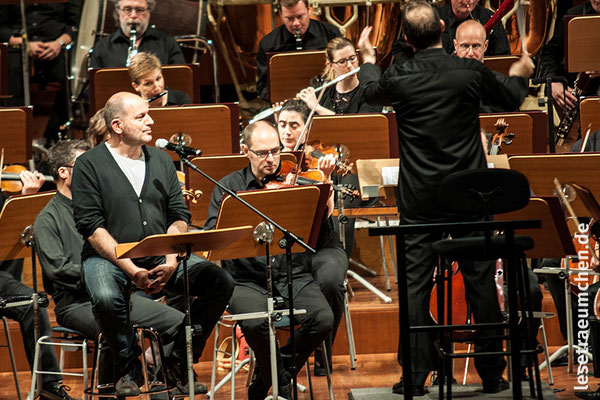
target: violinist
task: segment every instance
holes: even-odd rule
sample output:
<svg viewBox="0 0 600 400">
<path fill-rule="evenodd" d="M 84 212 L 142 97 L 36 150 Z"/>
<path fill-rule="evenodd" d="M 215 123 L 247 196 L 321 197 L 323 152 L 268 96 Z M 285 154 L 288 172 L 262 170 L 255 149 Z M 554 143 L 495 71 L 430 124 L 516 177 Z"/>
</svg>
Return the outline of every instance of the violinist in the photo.
<svg viewBox="0 0 600 400">
<path fill-rule="evenodd" d="M 333 330 L 326 340 L 327 353 L 331 358 L 331 347 L 335 338 L 344 310 L 345 287 L 344 283 L 348 267 L 348 258 L 341 242 L 337 239 L 334 226 L 331 216 L 328 220 L 329 231 L 333 233 L 325 243 L 318 249 L 316 254 L 312 256 L 311 271 L 313 277 L 318 284 L 333 312 L 334 318 Z M 304 127 L 309 111 L 305 103 L 300 100 L 295 99 L 286 101 L 277 117 L 279 136 L 284 150 L 294 150 L 300 134 Z M 319 159 L 319 168 L 329 181 L 333 168 L 334 155 L 329 154 Z M 321 352 L 317 351 L 315 355 L 315 375 L 321 376 L 326 374 Z M 330 358 L 329 365 L 333 366 Z"/>
<path fill-rule="evenodd" d="M 299 371 L 310 355 L 322 342 L 333 326 L 333 314 L 323 294 L 311 275 L 311 259 L 307 252 L 292 254 L 293 293 L 289 294 L 286 282 L 287 271 L 285 254 L 273 257 L 272 267 L 274 294 L 283 297 L 285 302 L 293 295 L 294 306 L 300 309 L 306 309 L 307 313 L 294 316 L 301 325 L 296 331 L 296 340 L 297 362 L 295 371 Z M 274 173 L 279 166 L 281 149 L 277 130 L 266 121 L 258 121 L 244 128 L 242 150 L 249 161 L 249 165 L 241 170 L 232 173 L 221 179 L 220 183 L 232 190 L 237 191 L 260 189 L 264 187 L 263 178 Z M 235 281 L 235 289 L 228 304 L 233 314 L 262 311 L 267 309 L 267 289 L 265 275 L 265 256 L 253 258 L 229 260 L 222 261 L 222 266 L 231 274 Z M 251 319 L 238 321 L 248 343 L 254 351 L 257 365 L 252 382 L 248 389 L 248 400 L 264 400 L 271 385 L 268 325 L 267 319 Z M 279 395 L 289 399 L 291 394 L 290 383 L 291 349 L 289 344 L 279 349 L 277 359 Z M 207 220 L 204 229 L 211 229 L 215 227 L 220 205 L 224 192 L 216 186 L 210 200 Z"/>
<path fill-rule="evenodd" d="M 132 87 L 145 100 L 150 100 L 150 107 L 157 107 L 172 105 L 182 105 L 191 103 L 189 96 L 184 92 L 167 88 L 165 85 L 164 77 L 161 70 L 162 66 L 160 61 L 157 56 L 151 53 L 144 52 L 140 52 L 132 58 L 128 69 L 128 73 Z M 159 96 L 166 91 L 166 95 Z M 150 99 L 155 98 L 155 100 Z"/>
<path fill-rule="evenodd" d="M 363 91 L 360 85 L 357 74 L 354 74 L 332 86 L 326 88 L 319 102 L 314 88 L 310 87 L 302 90 L 297 94 L 297 98 L 304 100 L 310 109 L 315 109 L 315 113 L 319 115 L 325 115 L 381 112 L 383 107 L 369 104 L 365 101 Z M 359 56 L 353 43 L 345 37 L 338 37 L 329 41 L 325 49 L 326 57 L 325 68 L 322 75 L 325 82 L 330 81 L 341 75 L 348 73 L 359 66 Z"/>
</svg>

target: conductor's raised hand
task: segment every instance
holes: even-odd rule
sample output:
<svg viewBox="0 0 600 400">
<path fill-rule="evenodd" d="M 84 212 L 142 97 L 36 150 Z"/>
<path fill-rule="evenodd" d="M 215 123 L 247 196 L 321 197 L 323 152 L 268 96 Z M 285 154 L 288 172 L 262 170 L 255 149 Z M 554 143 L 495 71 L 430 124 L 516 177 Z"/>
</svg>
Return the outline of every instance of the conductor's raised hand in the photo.
<svg viewBox="0 0 600 400">
<path fill-rule="evenodd" d="M 372 31 L 372 26 L 367 26 L 362 30 L 358 43 L 358 47 L 360 51 L 363 63 L 369 63 L 376 64 L 376 54 L 372 44 L 370 41 L 369 37 Z"/>
<path fill-rule="evenodd" d="M 529 78 L 533 73 L 535 67 L 533 62 L 528 54 L 522 54 L 520 59 L 511 65 L 509 72 L 509 76 L 516 76 L 525 78 Z"/>
</svg>

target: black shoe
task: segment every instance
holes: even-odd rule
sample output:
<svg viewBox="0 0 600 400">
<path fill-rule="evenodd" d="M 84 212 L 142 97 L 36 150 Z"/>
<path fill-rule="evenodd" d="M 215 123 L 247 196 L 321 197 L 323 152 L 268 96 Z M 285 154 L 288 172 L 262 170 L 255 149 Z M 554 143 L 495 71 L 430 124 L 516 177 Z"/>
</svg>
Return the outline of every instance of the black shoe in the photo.
<svg viewBox="0 0 600 400">
<path fill-rule="evenodd" d="M 115 386 L 115 393 L 119 396 L 139 396 L 141 391 L 138 385 L 135 381 L 131 374 L 128 373 L 119 379 Z"/>
<path fill-rule="evenodd" d="M 486 393 L 490 394 L 497 393 L 510 389 L 510 383 L 501 377 L 499 380 L 496 380 L 483 382 L 483 392 Z"/>
<path fill-rule="evenodd" d="M 292 398 L 291 391 L 291 387 L 289 375 L 287 372 L 283 372 L 279 378 L 278 385 L 278 397 L 283 397 L 283 398 L 291 400 Z"/>
<path fill-rule="evenodd" d="M 315 361 L 314 368 L 314 375 L 317 376 L 326 376 L 327 374 L 324 361 L 323 358 L 323 354 L 321 350 L 317 349 L 314 354 Z M 329 372 L 330 374 L 333 372 L 332 365 L 332 361 L 331 356 L 328 355 Z"/>
<path fill-rule="evenodd" d="M 174 387 L 174 394 L 187 394 L 189 389 L 188 378 L 187 361 L 172 357 L 167 360 L 167 373 L 168 385 Z M 194 388 L 194 394 L 206 394 L 208 391 L 207 387 L 204 383 L 198 382 L 196 373 L 193 370 Z"/>
<path fill-rule="evenodd" d="M 600 387 L 597 391 L 593 392 L 575 392 L 575 395 L 579 398 L 589 400 L 600 399 Z"/>
<path fill-rule="evenodd" d="M 560 356 L 550 363 L 552 367 L 563 366 L 567 366 L 568 364 L 568 352 L 563 352 Z"/>
<path fill-rule="evenodd" d="M 412 390 L 413 396 L 424 396 L 429 391 L 425 390 L 425 389 L 424 385 L 416 385 L 412 384 Z M 404 383 L 402 378 L 401 380 L 393 385 L 392 392 L 396 394 L 404 394 Z"/>
<path fill-rule="evenodd" d="M 67 392 L 71 390 L 69 386 L 62 385 L 58 382 L 47 383 L 42 385 L 42 388 L 40 392 L 40 400 L 74 400 Z"/>
</svg>

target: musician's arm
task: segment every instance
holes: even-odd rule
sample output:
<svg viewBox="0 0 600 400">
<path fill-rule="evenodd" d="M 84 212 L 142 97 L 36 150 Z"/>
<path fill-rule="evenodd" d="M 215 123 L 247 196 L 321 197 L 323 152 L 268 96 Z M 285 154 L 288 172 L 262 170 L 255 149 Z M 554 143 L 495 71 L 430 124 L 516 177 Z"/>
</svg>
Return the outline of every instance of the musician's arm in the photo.
<svg viewBox="0 0 600 400">
<path fill-rule="evenodd" d="M 166 39 L 167 40 L 167 44 L 169 64 L 185 64 L 185 59 L 181 49 L 174 37 L 168 35 Z"/>
<path fill-rule="evenodd" d="M 72 215 L 65 216 L 57 215 L 52 215 L 48 213 L 40 213 L 36 219 L 34 225 L 34 231 L 37 239 L 34 242 L 36 253 L 42 266 L 44 275 L 52 282 L 60 282 L 60 286 L 71 285 L 78 285 L 81 278 L 81 264 L 78 259 L 76 262 L 65 255 L 69 254 L 81 254 L 81 240 L 71 243 L 63 243 L 69 235 L 63 235 L 58 226 L 67 224 L 61 218 L 72 218 Z"/>
</svg>

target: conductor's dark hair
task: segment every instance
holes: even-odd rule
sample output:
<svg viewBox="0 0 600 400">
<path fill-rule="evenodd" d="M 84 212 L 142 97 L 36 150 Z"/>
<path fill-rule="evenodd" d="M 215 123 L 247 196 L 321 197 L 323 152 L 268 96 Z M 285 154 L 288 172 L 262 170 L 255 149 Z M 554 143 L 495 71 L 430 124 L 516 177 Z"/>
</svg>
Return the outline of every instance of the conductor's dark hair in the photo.
<svg viewBox="0 0 600 400">
<path fill-rule="evenodd" d="M 402 30 L 410 44 L 418 50 L 429 48 L 441 42 L 441 27 L 440 18 L 436 8 L 424 0 L 413 0 L 404 5 L 402 16 Z"/>
</svg>

